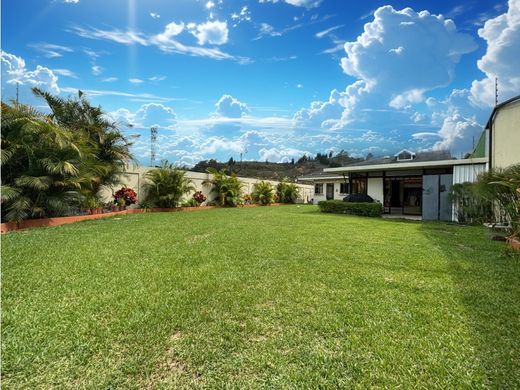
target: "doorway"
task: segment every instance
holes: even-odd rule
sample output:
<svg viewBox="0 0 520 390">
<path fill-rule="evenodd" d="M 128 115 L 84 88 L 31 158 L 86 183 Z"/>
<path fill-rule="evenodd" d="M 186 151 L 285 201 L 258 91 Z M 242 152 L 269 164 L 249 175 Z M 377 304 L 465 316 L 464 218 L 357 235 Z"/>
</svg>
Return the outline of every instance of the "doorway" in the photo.
<svg viewBox="0 0 520 390">
<path fill-rule="evenodd" d="M 333 200 L 334 198 L 334 183 L 327 183 L 326 186 L 326 200 Z"/>
<path fill-rule="evenodd" d="M 410 177 L 389 177 L 385 178 L 384 187 L 384 212 L 388 214 L 413 215 L 422 215 L 422 176 L 412 176 Z"/>
</svg>

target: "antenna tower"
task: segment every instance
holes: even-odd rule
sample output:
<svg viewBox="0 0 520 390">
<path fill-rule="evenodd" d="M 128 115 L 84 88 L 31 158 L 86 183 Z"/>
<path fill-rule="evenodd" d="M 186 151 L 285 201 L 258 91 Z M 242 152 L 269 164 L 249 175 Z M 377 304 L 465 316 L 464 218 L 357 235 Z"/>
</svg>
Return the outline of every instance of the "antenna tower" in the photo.
<svg viewBox="0 0 520 390">
<path fill-rule="evenodd" d="M 151 134 L 151 164 L 150 164 L 152 168 L 155 167 L 156 151 L 156 145 L 158 132 L 158 128 L 156 126 L 152 126 L 150 130 Z"/>
</svg>

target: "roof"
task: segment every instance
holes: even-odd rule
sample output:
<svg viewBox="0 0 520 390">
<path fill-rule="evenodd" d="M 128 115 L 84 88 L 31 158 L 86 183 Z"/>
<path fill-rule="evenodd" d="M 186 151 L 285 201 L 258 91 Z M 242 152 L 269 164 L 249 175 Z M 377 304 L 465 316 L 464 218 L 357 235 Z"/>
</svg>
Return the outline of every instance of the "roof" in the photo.
<svg viewBox="0 0 520 390">
<path fill-rule="evenodd" d="M 439 161 L 452 159 L 451 153 L 448 151 L 441 150 L 443 151 L 429 151 L 419 152 L 415 153 L 415 158 L 412 160 L 401 161 L 397 161 L 397 155 L 389 157 L 376 158 L 363 161 L 347 165 L 344 168 L 355 166 L 384 165 L 382 164 L 408 164 L 416 162 Z"/>
<path fill-rule="evenodd" d="M 315 172 L 299 177 L 298 176 L 298 181 L 306 181 L 325 180 L 336 180 L 341 177 L 335 174 L 331 174 L 323 171 L 317 171 L 319 172 Z"/>
<path fill-rule="evenodd" d="M 520 95 L 513 97 L 495 106 L 491 114 L 485 127 L 485 129 L 490 129 L 492 124 L 492 122 L 497 112 L 502 108 L 514 102 L 519 101 L 520 101 Z"/>
<path fill-rule="evenodd" d="M 324 172 L 329 173 L 344 174 L 348 172 L 366 172 L 370 171 L 393 170 L 408 169 L 437 168 L 454 166 L 459 165 L 464 165 L 483 164 L 487 163 L 487 158 L 474 158 L 470 159 L 462 159 L 458 160 L 454 159 L 444 160 L 434 160 L 418 161 L 415 159 L 410 161 L 388 162 L 360 165 L 362 164 L 354 164 L 343 167 L 335 168 L 328 168 L 324 169 Z M 372 160 L 364 162 L 366 163 L 372 161 Z"/>
</svg>

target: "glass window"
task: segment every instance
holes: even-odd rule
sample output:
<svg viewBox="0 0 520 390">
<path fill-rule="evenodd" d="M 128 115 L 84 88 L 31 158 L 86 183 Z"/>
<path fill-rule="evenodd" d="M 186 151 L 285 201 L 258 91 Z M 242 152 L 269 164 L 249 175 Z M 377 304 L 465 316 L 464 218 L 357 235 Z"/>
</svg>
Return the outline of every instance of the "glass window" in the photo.
<svg viewBox="0 0 520 390">
<path fill-rule="evenodd" d="M 323 185 L 322 183 L 319 183 L 315 184 L 315 194 L 323 194 Z"/>
<path fill-rule="evenodd" d="M 340 183 L 340 193 L 343 194 L 347 194 L 349 193 L 348 188 L 348 183 Z"/>
</svg>

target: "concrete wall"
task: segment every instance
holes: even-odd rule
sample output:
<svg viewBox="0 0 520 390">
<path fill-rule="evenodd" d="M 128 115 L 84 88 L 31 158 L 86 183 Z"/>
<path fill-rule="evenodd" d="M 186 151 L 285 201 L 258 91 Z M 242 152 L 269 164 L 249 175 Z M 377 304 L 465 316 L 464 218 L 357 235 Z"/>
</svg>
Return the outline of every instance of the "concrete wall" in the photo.
<svg viewBox="0 0 520 390">
<path fill-rule="evenodd" d="M 378 201 L 383 204 L 384 202 L 384 187 L 383 178 L 368 178 L 367 181 L 367 194 L 375 200 Z"/>
<path fill-rule="evenodd" d="M 511 165 L 520 163 L 520 102 L 515 102 L 500 109 L 496 115 L 492 128 L 492 168 L 499 167 L 504 168 Z"/>
<path fill-rule="evenodd" d="M 112 189 L 106 188 L 101 192 L 101 200 L 107 203 L 113 200 L 112 194 L 124 185 L 135 190 L 138 196 L 138 202 L 144 199 L 145 195 L 144 185 L 146 182 L 144 175 L 152 168 L 146 167 L 129 167 L 125 173 L 120 178 L 120 184 L 116 186 Z M 214 194 L 210 194 L 211 188 L 211 184 L 203 184 L 204 181 L 211 178 L 211 174 L 187 171 L 186 176 L 191 180 L 193 185 L 197 191 L 202 191 L 209 201 L 214 198 Z M 299 202 L 308 203 L 313 196 L 315 186 L 296 183 L 299 190 Z M 259 179 L 238 177 L 244 186 L 243 189 L 243 194 L 251 194 L 255 183 L 261 180 Z M 275 186 L 280 182 L 277 181 L 265 180 Z M 184 198 L 189 199 L 191 195 L 190 193 Z"/>
</svg>

